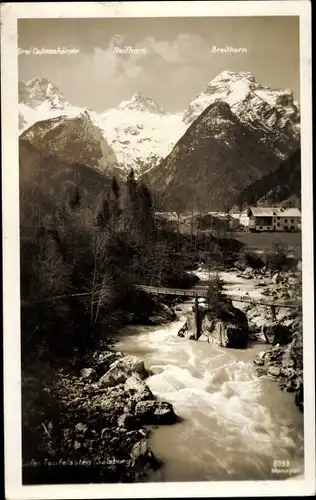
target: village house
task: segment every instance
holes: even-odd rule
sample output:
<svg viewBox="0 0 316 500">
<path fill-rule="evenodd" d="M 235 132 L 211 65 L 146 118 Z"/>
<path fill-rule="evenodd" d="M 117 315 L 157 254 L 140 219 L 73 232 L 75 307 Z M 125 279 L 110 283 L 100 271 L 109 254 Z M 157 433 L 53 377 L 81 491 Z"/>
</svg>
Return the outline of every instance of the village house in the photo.
<svg viewBox="0 0 316 500">
<path fill-rule="evenodd" d="M 301 213 L 299 209 L 295 208 L 289 208 L 257 207 L 249 207 L 242 211 L 239 220 L 241 225 L 247 228 L 251 231 L 274 231 L 293 232 L 301 230 Z"/>
</svg>

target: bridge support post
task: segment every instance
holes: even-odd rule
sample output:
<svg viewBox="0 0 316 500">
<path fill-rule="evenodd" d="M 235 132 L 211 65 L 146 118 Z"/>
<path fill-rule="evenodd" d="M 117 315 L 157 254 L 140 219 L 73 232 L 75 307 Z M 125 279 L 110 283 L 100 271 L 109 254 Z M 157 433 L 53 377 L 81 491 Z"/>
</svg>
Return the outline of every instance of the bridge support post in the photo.
<svg viewBox="0 0 316 500">
<path fill-rule="evenodd" d="M 275 305 L 271 305 L 271 308 L 272 320 L 274 323 L 277 319 L 276 314 L 276 307 Z"/>
<path fill-rule="evenodd" d="M 198 297 L 199 296 L 195 295 L 195 323 L 196 329 L 195 336 L 195 340 L 198 340 L 201 334 L 201 328 L 200 313 L 198 305 Z"/>
</svg>

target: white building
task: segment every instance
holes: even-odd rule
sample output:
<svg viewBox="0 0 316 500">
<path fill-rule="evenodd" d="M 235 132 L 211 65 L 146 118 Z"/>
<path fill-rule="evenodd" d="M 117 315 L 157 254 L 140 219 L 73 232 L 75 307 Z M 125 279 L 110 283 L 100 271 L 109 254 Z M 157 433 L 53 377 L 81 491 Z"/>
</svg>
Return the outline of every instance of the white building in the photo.
<svg viewBox="0 0 316 500">
<path fill-rule="evenodd" d="M 279 231 L 292 232 L 299 231 L 301 227 L 301 213 L 299 209 L 295 208 L 288 208 L 288 209 L 268 207 L 249 207 L 242 211 L 240 217 L 240 224 L 249 228 L 250 231 Z"/>
</svg>

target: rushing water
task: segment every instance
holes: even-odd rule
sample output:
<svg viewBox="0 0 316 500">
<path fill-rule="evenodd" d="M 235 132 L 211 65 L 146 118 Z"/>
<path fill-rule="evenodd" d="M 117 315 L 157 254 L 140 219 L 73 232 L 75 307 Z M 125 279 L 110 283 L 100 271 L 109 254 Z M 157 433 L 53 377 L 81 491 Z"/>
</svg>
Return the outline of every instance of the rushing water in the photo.
<svg viewBox="0 0 316 500">
<path fill-rule="evenodd" d="M 185 321 L 185 313 L 193 306 L 188 302 L 181 306 L 178 321 L 162 326 L 130 326 L 123 329 L 116 348 L 122 352 L 136 354 L 145 361 L 145 365 L 153 374 L 147 381 L 154 395 L 163 400 L 172 403 L 176 412 L 183 419 L 179 424 L 156 427 L 151 434 L 150 445 L 155 454 L 164 461 L 164 466 L 150 477 L 150 481 L 190 481 L 279 479 L 303 474 L 303 416 L 295 406 L 292 394 L 282 392 L 276 382 L 266 377 L 257 377 L 254 371 L 253 360 L 256 354 L 266 347 L 261 344 L 254 344 L 244 350 L 222 348 L 205 342 L 197 342 L 178 337 L 177 333 Z M 274 467 L 274 460 L 285 461 Z M 273 467 L 282 472 L 272 472 Z"/>
</svg>

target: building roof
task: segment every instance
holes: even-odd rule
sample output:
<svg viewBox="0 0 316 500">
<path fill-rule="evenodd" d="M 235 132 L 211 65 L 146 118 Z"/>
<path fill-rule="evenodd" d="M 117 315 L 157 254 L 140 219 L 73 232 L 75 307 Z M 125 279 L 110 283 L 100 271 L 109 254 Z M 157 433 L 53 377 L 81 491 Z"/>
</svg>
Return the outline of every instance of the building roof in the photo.
<svg viewBox="0 0 316 500">
<path fill-rule="evenodd" d="M 287 209 L 283 209 L 279 210 L 278 216 L 289 217 L 301 217 L 301 213 L 299 209 L 295 208 L 289 208 Z"/>
<path fill-rule="evenodd" d="M 239 213 L 229 213 L 229 216 L 232 218 L 237 220 L 240 219 L 241 214 Z"/>
<path fill-rule="evenodd" d="M 278 207 L 251 207 L 253 206 L 249 207 L 252 213 L 255 217 L 271 217 L 275 216 L 280 217 L 300 217 L 301 213 L 299 209 L 295 208 L 290 208 L 286 209 Z"/>
<path fill-rule="evenodd" d="M 275 215 L 276 215 L 277 210 L 276 208 L 268 207 L 251 207 L 253 206 L 249 207 L 253 215 L 258 217 L 259 216 L 267 216 L 272 217 Z"/>
</svg>

